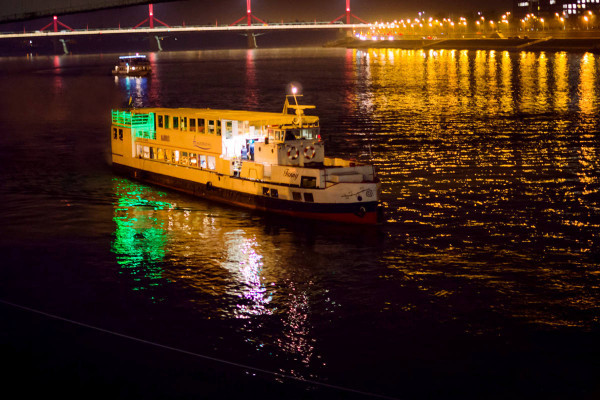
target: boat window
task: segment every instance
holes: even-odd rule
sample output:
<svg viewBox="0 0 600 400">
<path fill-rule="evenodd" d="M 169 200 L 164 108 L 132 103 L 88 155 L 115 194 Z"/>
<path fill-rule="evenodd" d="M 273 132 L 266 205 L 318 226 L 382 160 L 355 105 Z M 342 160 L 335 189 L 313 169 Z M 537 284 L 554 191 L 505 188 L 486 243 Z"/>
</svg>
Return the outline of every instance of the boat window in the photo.
<svg viewBox="0 0 600 400">
<path fill-rule="evenodd" d="M 296 140 L 296 136 L 294 134 L 291 130 L 286 130 L 285 133 L 284 141 Z"/>
<path fill-rule="evenodd" d="M 231 138 L 233 131 L 233 122 L 231 121 L 226 121 L 226 126 L 225 130 L 226 138 Z"/>
<path fill-rule="evenodd" d="M 149 149 L 149 158 L 153 159 L 155 158 L 154 156 L 155 154 L 154 149 L 155 148 L 151 147 Z"/>
<path fill-rule="evenodd" d="M 117 139 L 117 128 L 113 128 L 113 139 Z"/>
<path fill-rule="evenodd" d="M 163 128 L 163 117 L 162 115 L 158 115 L 158 126 L 159 128 Z"/>
<path fill-rule="evenodd" d="M 188 165 L 188 153 L 186 152 L 181 152 L 180 164 L 184 165 Z"/>
<path fill-rule="evenodd" d="M 170 129 L 170 117 L 167 115 L 165 115 L 164 118 L 164 128 L 166 129 Z"/>
<path fill-rule="evenodd" d="M 314 129 L 303 129 L 301 130 L 301 134 L 304 139 L 310 139 L 308 140 L 317 139 L 318 137 L 318 128 Z"/>
<path fill-rule="evenodd" d="M 179 150 L 174 150 L 173 153 L 173 157 L 172 162 L 177 163 L 178 163 L 180 158 L 180 154 Z"/>
<path fill-rule="evenodd" d="M 144 146 L 143 149 L 143 157 L 145 158 L 149 158 L 150 152 L 149 146 Z"/>
<path fill-rule="evenodd" d="M 206 166 L 206 157 L 205 155 L 201 155 L 199 156 L 200 162 L 200 167 L 202 168 L 206 168 L 207 164 Z"/>
<path fill-rule="evenodd" d="M 292 192 L 293 200 L 298 201 L 302 201 L 302 197 L 301 193 L 297 192 Z"/>
<path fill-rule="evenodd" d="M 197 157 L 196 153 L 190 153 L 189 156 L 189 161 L 191 166 L 196 167 L 198 166 L 197 159 Z"/>
<path fill-rule="evenodd" d="M 143 150 L 142 145 L 138 144 L 137 144 L 136 148 L 136 152 L 137 156 L 141 158 L 143 154 Z"/>
<path fill-rule="evenodd" d="M 281 140 L 281 135 L 279 131 L 276 131 L 275 136 L 275 140 Z"/>
<path fill-rule="evenodd" d="M 172 158 L 172 154 L 171 150 L 167 149 L 165 149 L 164 156 L 164 161 L 166 162 L 170 162 L 171 156 Z"/>
<path fill-rule="evenodd" d="M 177 117 L 173 117 L 173 129 L 177 129 L 179 128 L 178 124 L 179 126 L 179 118 Z"/>
<path fill-rule="evenodd" d="M 194 118 L 190 118 L 189 123 L 189 129 L 190 131 L 195 132 L 196 130 L 196 119 Z"/>
<path fill-rule="evenodd" d="M 203 119 L 198 119 L 198 132 L 204 134 L 205 132 L 205 120 Z"/>
<path fill-rule="evenodd" d="M 164 150 L 161 148 L 157 148 L 157 160 L 163 161 L 165 158 Z"/>
<path fill-rule="evenodd" d="M 276 189 L 271 189 L 271 197 L 278 198 L 278 190 Z"/>
<path fill-rule="evenodd" d="M 267 187 L 263 187 L 262 190 L 263 195 L 268 196 L 269 194 L 269 188 Z"/>
<path fill-rule="evenodd" d="M 119 129 L 119 139 L 122 140 L 123 140 L 123 129 Z"/>
<path fill-rule="evenodd" d="M 301 187 L 308 188 L 316 188 L 316 177 L 310 177 L 302 176 L 301 179 Z"/>
<path fill-rule="evenodd" d="M 221 121 L 216 121 L 216 133 L 219 137 L 221 134 Z"/>
<path fill-rule="evenodd" d="M 187 129 L 187 117 L 181 117 L 180 129 L 183 131 L 186 131 Z"/>
<path fill-rule="evenodd" d="M 208 156 L 208 168 L 212 170 L 216 169 L 216 161 L 215 156 Z"/>
<path fill-rule="evenodd" d="M 210 134 L 214 134 L 215 132 L 215 121 L 213 120 L 209 120 L 208 123 L 208 133 Z"/>
<path fill-rule="evenodd" d="M 304 200 L 307 202 L 314 202 L 313 194 L 311 193 L 304 193 Z"/>
</svg>

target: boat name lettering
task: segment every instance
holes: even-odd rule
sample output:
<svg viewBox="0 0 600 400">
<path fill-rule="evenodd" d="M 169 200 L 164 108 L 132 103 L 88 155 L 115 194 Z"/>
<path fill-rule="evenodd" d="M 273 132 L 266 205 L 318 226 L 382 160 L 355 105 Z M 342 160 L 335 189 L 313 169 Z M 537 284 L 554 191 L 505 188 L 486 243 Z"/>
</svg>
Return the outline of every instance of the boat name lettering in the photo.
<svg viewBox="0 0 600 400">
<path fill-rule="evenodd" d="M 202 142 L 196 141 L 194 138 L 193 142 L 193 146 L 198 148 L 202 150 L 210 150 L 211 148 L 211 144 L 207 142 Z"/>
<path fill-rule="evenodd" d="M 166 142 L 170 141 L 170 136 L 168 135 L 161 135 L 161 140 L 164 141 L 168 141 Z"/>
<path fill-rule="evenodd" d="M 299 174 L 297 173 L 299 172 L 291 171 L 288 169 L 286 169 L 283 173 L 284 176 L 291 178 L 294 180 L 298 179 Z"/>
<path fill-rule="evenodd" d="M 373 196 L 373 192 L 372 189 L 364 189 L 354 193 L 350 192 L 349 192 L 346 194 L 342 194 L 341 197 L 348 199 L 352 197 L 360 195 L 362 193 L 366 192 L 366 193 L 368 197 L 372 197 Z"/>
</svg>

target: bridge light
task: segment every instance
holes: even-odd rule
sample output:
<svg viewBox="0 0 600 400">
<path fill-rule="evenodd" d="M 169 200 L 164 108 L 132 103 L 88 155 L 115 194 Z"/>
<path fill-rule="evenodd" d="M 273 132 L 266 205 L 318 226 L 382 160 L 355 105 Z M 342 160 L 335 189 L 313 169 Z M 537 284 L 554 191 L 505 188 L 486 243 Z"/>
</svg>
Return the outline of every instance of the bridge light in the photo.
<svg viewBox="0 0 600 400">
<path fill-rule="evenodd" d="M 53 16 L 53 19 L 56 20 L 57 20 L 57 16 Z"/>
</svg>

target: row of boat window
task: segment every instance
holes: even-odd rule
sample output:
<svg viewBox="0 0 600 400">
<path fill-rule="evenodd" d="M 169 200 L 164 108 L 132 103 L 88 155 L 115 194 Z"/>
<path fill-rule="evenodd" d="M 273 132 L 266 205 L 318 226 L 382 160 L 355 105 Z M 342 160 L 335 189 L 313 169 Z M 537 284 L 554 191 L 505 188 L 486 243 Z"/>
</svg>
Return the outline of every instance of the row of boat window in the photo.
<svg viewBox="0 0 600 400">
<path fill-rule="evenodd" d="M 314 202 L 314 198 L 312 193 L 307 192 L 303 193 L 292 191 L 292 197 L 294 201 L 302 201 L 304 196 L 304 201 L 307 202 Z M 278 193 L 278 189 L 274 188 L 263 187 L 263 195 L 272 197 L 277 198 L 279 197 Z"/>
<path fill-rule="evenodd" d="M 214 170 L 216 169 L 216 160 L 215 156 L 205 155 L 185 151 L 157 148 L 150 146 L 144 146 L 138 143 L 137 148 L 137 154 L 139 158 L 151 159 L 168 163 Z"/>
<path fill-rule="evenodd" d="M 164 115 L 157 115 L 157 122 L 158 128 L 170 129 L 202 133 L 221 135 L 221 127 L 218 120 L 208 120 L 200 118 L 193 118 Z"/>
</svg>

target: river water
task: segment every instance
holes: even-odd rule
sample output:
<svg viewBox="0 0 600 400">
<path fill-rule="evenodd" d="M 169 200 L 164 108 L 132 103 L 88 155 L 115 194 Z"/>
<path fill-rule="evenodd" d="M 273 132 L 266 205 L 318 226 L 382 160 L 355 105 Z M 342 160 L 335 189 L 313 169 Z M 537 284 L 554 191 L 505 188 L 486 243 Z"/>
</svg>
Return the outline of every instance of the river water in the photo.
<svg viewBox="0 0 600 400">
<path fill-rule="evenodd" d="M 365 398 L 379 396 L 400 398 L 596 398 L 600 395 L 600 158 L 600 56 L 589 53 L 533 53 L 527 52 L 298 49 L 216 50 L 149 54 L 154 73 L 148 78 L 114 78 L 109 74 L 118 54 L 0 58 L 0 220 L 1 228 L 0 307 L 3 323 L 2 348 L 13 369 L 8 378 L 24 381 L 23 392 L 34 391 L 38 382 L 49 392 L 116 398 Z M 305 103 L 316 104 L 328 155 L 373 160 L 382 181 L 386 224 L 371 228 L 325 224 L 272 216 L 219 205 L 113 175 L 109 161 L 110 110 L 132 101 L 135 106 L 198 107 L 280 111 L 286 87 L 293 82 L 302 88 Z"/>
</svg>

